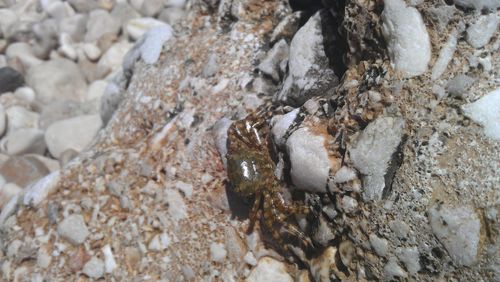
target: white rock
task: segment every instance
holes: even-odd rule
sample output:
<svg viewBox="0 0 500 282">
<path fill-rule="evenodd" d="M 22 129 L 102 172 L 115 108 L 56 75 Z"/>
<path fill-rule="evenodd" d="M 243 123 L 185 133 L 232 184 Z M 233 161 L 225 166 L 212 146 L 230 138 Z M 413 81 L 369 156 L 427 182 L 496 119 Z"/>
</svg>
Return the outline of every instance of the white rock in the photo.
<svg viewBox="0 0 500 282">
<path fill-rule="evenodd" d="M 180 181 L 178 181 L 175 183 L 175 187 L 180 191 L 187 197 L 185 198 L 191 199 L 192 194 L 193 190 L 193 185 L 191 184 Z"/>
<path fill-rule="evenodd" d="M 0 141 L 0 147 L 2 151 L 9 155 L 21 155 L 33 153 L 44 155 L 46 148 L 44 137 L 44 132 L 41 130 L 33 128 L 29 129 L 20 129 L 8 134 L 5 138 Z"/>
<path fill-rule="evenodd" d="M 87 58 L 91 61 L 97 61 L 100 57 L 102 53 L 101 52 L 101 51 L 97 45 L 93 43 L 85 43 L 83 46 L 83 50 Z"/>
<path fill-rule="evenodd" d="M 139 18 L 133 19 L 128 22 L 126 26 L 126 31 L 129 36 L 135 41 L 139 39 L 141 37 L 148 31 L 156 27 L 165 26 L 169 26 L 165 23 L 160 21 L 153 18 L 145 17 L 143 18 Z"/>
<path fill-rule="evenodd" d="M 447 41 L 442 48 L 436 61 L 432 69 L 431 79 L 434 80 L 438 79 L 445 71 L 448 65 L 452 58 L 457 46 L 457 29 L 451 32 Z"/>
<path fill-rule="evenodd" d="M 85 42 L 97 42 L 103 35 L 108 34 L 117 35 L 121 27 L 120 21 L 114 18 L 106 11 L 101 9 L 97 9 L 90 12 L 88 21 L 87 22 L 87 32 L 85 36 Z"/>
<path fill-rule="evenodd" d="M 325 138 L 322 136 L 316 135 L 312 133 L 306 128 L 300 128 L 293 133 L 288 139 L 286 143 L 287 152 L 289 156 L 291 165 L 291 170 L 290 172 L 293 183 L 300 189 L 317 193 L 323 193 L 327 192 L 327 181 L 330 169 L 330 162 L 328 152 L 325 147 Z"/>
<path fill-rule="evenodd" d="M 385 279 L 390 280 L 394 279 L 395 278 L 407 278 L 407 273 L 398 265 L 397 260 L 393 257 L 392 256 L 384 267 L 384 269 Z"/>
<path fill-rule="evenodd" d="M 72 39 L 70 35 L 66 33 L 60 33 L 59 36 L 59 42 L 60 46 L 58 50 L 61 54 L 67 58 L 72 60 L 75 61 L 78 57 L 77 51 L 75 47 Z"/>
<path fill-rule="evenodd" d="M 342 199 L 342 210 L 346 213 L 351 213 L 355 211 L 358 205 L 358 202 L 353 198 L 349 196 L 344 196 Z"/>
<path fill-rule="evenodd" d="M 36 97 L 36 93 L 35 92 L 32 88 L 28 87 L 19 87 L 14 93 L 15 96 L 26 101 L 30 102 L 30 103 L 35 101 Z"/>
<path fill-rule="evenodd" d="M 31 111 L 21 106 L 12 106 L 5 111 L 7 116 L 7 132 L 8 134 L 16 131 L 20 129 L 34 128 L 38 128 L 38 124 L 40 116 L 39 114 Z"/>
<path fill-rule="evenodd" d="M 98 63 L 99 66 L 103 66 L 113 70 L 120 69 L 122 65 L 123 60 L 128 51 L 133 47 L 133 44 L 126 41 L 120 41 L 120 42 L 113 44 L 101 57 Z"/>
<path fill-rule="evenodd" d="M 114 258 L 111 248 L 109 244 L 106 244 L 102 249 L 105 261 L 105 272 L 108 273 L 112 273 L 113 271 L 117 266 L 117 264 Z"/>
<path fill-rule="evenodd" d="M 289 48 L 288 44 L 286 40 L 282 39 L 274 45 L 270 51 L 266 55 L 266 56 L 259 65 L 258 67 L 260 71 L 272 77 L 276 81 L 280 81 L 280 65 L 283 61 L 288 60 L 289 54 Z"/>
<path fill-rule="evenodd" d="M 227 146 L 228 130 L 232 123 L 232 121 L 227 118 L 223 118 L 216 122 L 214 126 L 213 130 L 216 146 L 223 162 L 225 168 L 227 165 L 227 160 L 226 156 L 227 152 Z"/>
<path fill-rule="evenodd" d="M 219 262 L 223 262 L 226 257 L 227 253 L 226 248 L 225 250 L 225 245 L 221 243 L 211 243 L 210 248 L 210 252 L 212 261 Z"/>
<path fill-rule="evenodd" d="M 388 251 L 388 242 L 386 239 L 377 237 L 375 234 L 370 234 L 369 236 L 369 240 L 371 245 L 373 249 L 377 254 L 377 255 L 385 257 L 387 255 Z"/>
<path fill-rule="evenodd" d="M 275 142 L 278 146 L 282 146 L 285 145 L 286 140 L 284 139 L 285 135 L 288 130 L 292 125 L 298 114 L 300 110 L 299 108 L 298 108 L 284 115 L 275 116 L 271 121 L 272 128 L 271 130 L 272 136 Z"/>
<path fill-rule="evenodd" d="M 22 191 L 22 188 L 17 185 L 13 183 L 5 183 L 0 186 L 0 209 L 3 209 L 4 206 L 7 205 L 12 198 L 17 195 Z"/>
<path fill-rule="evenodd" d="M 461 106 L 464 114 L 475 122 L 479 124 L 484 127 L 484 131 L 485 135 L 496 140 L 500 140 L 500 88 L 498 88 L 483 97 L 472 103 Z"/>
<path fill-rule="evenodd" d="M 87 101 L 98 100 L 100 101 L 105 92 L 106 89 L 109 83 L 107 81 L 103 80 L 96 80 L 89 86 L 86 98 Z"/>
<path fill-rule="evenodd" d="M 293 38 L 290 45 L 289 68 L 289 72 L 286 78 L 281 91 L 276 94 L 278 99 L 292 104 L 299 105 L 306 101 L 313 96 L 320 95 L 324 95 L 330 89 L 338 84 L 338 78 L 329 65 L 329 60 L 326 55 L 324 44 L 325 39 L 322 33 L 322 16 L 328 15 L 323 11 L 319 11 L 307 21 L 305 25 L 299 29 Z"/>
<path fill-rule="evenodd" d="M 385 181 L 384 177 L 390 161 L 393 154 L 396 150 L 401 141 L 405 124 L 403 118 L 383 117 L 379 117 L 368 125 L 360 135 L 356 143 L 349 150 L 351 159 L 354 165 L 363 176 L 363 201 L 380 200 L 385 186 Z"/>
<path fill-rule="evenodd" d="M 25 190 L 23 201 L 24 205 L 29 206 L 35 207 L 39 205 L 43 201 L 47 198 L 48 195 L 52 193 L 57 189 L 60 178 L 60 171 L 54 171 L 41 179 L 34 183 L 29 185 Z"/>
<path fill-rule="evenodd" d="M 82 101 L 87 91 L 87 85 L 84 77 L 78 66 L 72 61 L 65 59 L 54 59 L 40 64 L 34 67 L 29 70 L 26 78 L 28 85 L 34 89 L 37 94 L 37 98 L 43 103 L 51 102 L 57 99 L 65 100 Z"/>
<path fill-rule="evenodd" d="M 397 256 L 400 261 L 404 263 L 406 268 L 410 275 L 416 275 L 421 268 L 420 265 L 420 254 L 417 248 L 418 247 L 412 247 L 408 248 L 397 248 L 396 251 Z"/>
<path fill-rule="evenodd" d="M 7 126 L 7 117 L 4 106 L 1 103 L 0 106 L 0 137 L 6 132 Z"/>
<path fill-rule="evenodd" d="M 99 115 L 88 115 L 84 116 L 80 116 L 56 122 L 49 126 L 45 134 L 46 143 L 50 152 L 55 158 L 59 158 L 63 152 L 69 149 L 72 149 L 78 152 L 83 151 L 92 141 L 102 126 L 102 121 Z"/>
<path fill-rule="evenodd" d="M 156 252 L 161 251 L 167 249 L 170 244 L 170 240 L 171 241 L 169 237 L 166 233 L 162 233 L 162 234 L 155 235 L 151 240 L 148 246 L 148 250 L 149 249 Z"/>
<path fill-rule="evenodd" d="M 468 266 L 474 265 L 477 260 L 481 233 L 481 222 L 473 207 L 462 205 L 458 208 L 436 205 L 429 210 L 429 219 L 432 230 L 438 239 L 444 246 L 455 263 L 459 265 Z"/>
<path fill-rule="evenodd" d="M 293 279 L 288 272 L 285 264 L 269 257 L 262 257 L 258 262 L 257 266 L 252 270 L 250 274 L 246 280 L 246 282 L 259 282 L 263 281 L 270 282 L 293 282 Z"/>
<path fill-rule="evenodd" d="M 253 266 L 257 265 L 258 262 L 254 255 L 251 251 L 250 251 L 246 253 L 243 259 L 244 259 L 245 262 L 250 265 Z"/>
<path fill-rule="evenodd" d="M 419 11 L 412 7 L 406 7 L 404 0 L 384 0 L 385 5 L 382 14 L 382 31 L 388 45 L 388 50 L 391 61 L 394 65 L 395 69 L 400 72 L 406 77 L 416 76 L 422 74 L 427 70 L 428 64 L 431 58 L 431 46 L 429 36 Z"/>
<path fill-rule="evenodd" d="M 90 233 L 85 223 L 83 216 L 78 214 L 72 214 L 65 218 L 58 226 L 57 231 L 59 235 L 70 243 L 74 245 L 79 245 L 83 243 L 86 239 Z"/>
<path fill-rule="evenodd" d="M 340 168 L 336 173 L 333 180 L 336 183 L 344 183 L 355 179 L 357 176 L 356 172 L 352 169 L 348 167 L 344 166 Z"/>
<path fill-rule="evenodd" d="M 160 56 L 162 49 L 164 43 L 169 40 L 172 36 L 172 29 L 169 25 L 165 25 L 152 28 L 145 34 L 144 41 L 140 47 L 141 57 L 144 62 L 148 64 L 152 64 L 156 63 Z"/>
<path fill-rule="evenodd" d="M 467 34 L 466 38 L 468 43 L 475 48 L 480 48 L 486 45 L 490 40 L 494 33 L 498 30 L 498 26 L 500 17 L 495 14 L 496 13 L 492 13 L 488 15 L 484 15 L 480 16 L 478 20 L 467 29 Z"/>
<path fill-rule="evenodd" d="M 187 207 L 183 200 L 182 196 L 177 190 L 171 189 L 166 189 L 165 191 L 165 195 L 166 199 L 169 204 L 168 209 L 169 214 L 175 222 L 177 222 L 182 219 L 186 218 L 188 214 L 187 209 Z"/>
<path fill-rule="evenodd" d="M 28 43 L 22 42 L 16 42 L 9 45 L 6 50 L 5 53 L 8 60 L 14 60 L 18 59 L 26 70 L 29 70 L 33 67 L 42 63 L 43 61 L 39 59 L 34 55 L 31 47 Z"/>
<path fill-rule="evenodd" d="M 87 276 L 90 278 L 98 279 L 104 276 L 105 268 L 105 266 L 104 262 L 100 259 L 94 256 L 84 265 L 82 272 Z"/>
</svg>

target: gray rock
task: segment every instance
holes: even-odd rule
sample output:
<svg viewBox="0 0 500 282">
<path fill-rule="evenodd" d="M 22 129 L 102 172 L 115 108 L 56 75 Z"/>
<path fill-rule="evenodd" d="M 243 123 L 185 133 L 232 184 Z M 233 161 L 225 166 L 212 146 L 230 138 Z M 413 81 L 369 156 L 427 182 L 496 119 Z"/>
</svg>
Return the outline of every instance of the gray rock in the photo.
<svg viewBox="0 0 500 282">
<path fill-rule="evenodd" d="M 373 249 L 377 254 L 377 255 L 385 257 L 387 255 L 388 251 L 388 242 L 386 239 L 382 238 L 380 238 L 374 234 L 370 234 L 369 236 L 369 240 L 371 245 Z"/>
<path fill-rule="evenodd" d="M 9 45 L 6 50 L 5 53 L 8 61 L 12 62 L 18 60 L 21 64 L 23 69 L 29 71 L 31 68 L 42 63 L 43 61 L 36 57 L 33 52 L 32 47 L 28 43 L 22 42 L 16 42 Z M 29 80 L 28 83 L 29 85 Z"/>
<path fill-rule="evenodd" d="M 82 101 L 87 91 L 87 86 L 83 74 L 75 63 L 66 59 L 55 59 L 41 64 L 31 68 L 26 77 L 27 83 L 36 91 L 38 100 L 44 103 L 52 102 L 56 99 Z"/>
<path fill-rule="evenodd" d="M 92 141 L 98 132 L 102 127 L 102 122 L 99 115 L 87 115 L 85 116 L 80 116 L 56 122 L 49 126 L 45 134 L 45 140 L 48 148 L 52 156 L 59 158 L 63 152 L 69 149 L 73 149 L 79 152 L 83 151 Z"/>
<path fill-rule="evenodd" d="M 99 7 L 97 1 L 98 0 L 67 0 L 75 10 L 79 13 L 84 14 L 96 9 Z"/>
<path fill-rule="evenodd" d="M 44 134 L 42 130 L 36 129 L 21 129 L 9 134 L 4 138 L 0 142 L 0 146 L 1 150 L 7 154 L 12 155 L 21 155 L 33 153 L 43 155 L 46 150 L 46 145 L 44 139 Z"/>
<path fill-rule="evenodd" d="M 116 3 L 113 8 L 111 12 L 111 16 L 116 19 L 118 19 L 121 25 L 123 31 L 124 30 L 125 30 L 127 22 L 133 19 L 141 17 L 141 15 L 130 5 L 126 2 L 121 2 L 123 3 Z"/>
<path fill-rule="evenodd" d="M 108 34 L 113 35 L 117 35 L 121 27 L 120 20 L 113 18 L 106 10 L 98 9 L 90 12 L 88 21 L 87 22 L 87 32 L 85 35 L 85 42 L 96 42 L 103 36 Z"/>
<path fill-rule="evenodd" d="M 2 34 L 4 38 L 5 38 L 8 33 L 8 31 L 12 25 L 16 23 L 19 19 L 15 12 L 13 10 L 9 9 L 0 9 L 0 34 Z"/>
<path fill-rule="evenodd" d="M 0 165 L 0 175 L 2 175 L 7 182 L 14 183 L 21 187 L 24 187 L 50 173 L 50 172 L 44 164 L 36 159 L 23 157 L 17 157 L 13 156 L 6 161 Z"/>
<path fill-rule="evenodd" d="M 161 11 L 161 12 L 158 17 L 159 20 L 167 23 L 173 26 L 174 25 L 180 22 L 186 16 L 186 12 L 184 9 L 176 7 L 168 7 Z"/>
<path fill-rule="evenodd" d="M 306 24 L 296 33 L 291 42 L 290 49 L 289 72 L 283 84 L 282 90 L 277 93 L 276 100 L 282 101 L 294 106 L 298 106 L 302 104 L 310 98 L 316 96 L 323 96 L 328 95 L 329 90 L 338 84 L 338 78 L 333 69 L 330 68 L 330 60 L 327 56 L 324 43 L 328 40 L 323 36 L 322 27 L 322 22 L 327 20 L 331 15 L 326 11 L 320 11 L 310 18 Z"/>
<path fill-rule="evenodd" d="M 454 4 L 464 7 L 469 8 L 475 8 L 476 10 L 489 9 L 496 9 L 500 7 L 500 1 L 498 0 L 454 0 Z"/>
<path fill-rule="evenodd" d="M 48 13 L 50 17 L 54 19 L 59 20 L 63 19 L 75 14 L 75 10 L 73 9 L 71 5 L 66 2 L 63 2 L 55 1 L 51 3 L 46 7 L 46 12 Z"/>
<path fill-rule="evenodd" d="M 59 23 L 59 32 L 68 34 L 75 42 L 79 42 L 83 40 L 85 33 L 87 24 L 88 16 L 85 14 L 78 14 L 62 19 Z"/>
<path fill-rule="evenodd" d="M 481 222 L 473 207 L 461 205 L 457 208 L 437 204 L 429 209 L 429 219 L 432 230 L 438 239 L 444 246 L 455 263 L 459 265 L 467 266 L 471 266 L 477 261 L 481 232 Z"/>
<path fill-rule="evenodd" d="M 143 16 L 152 17 L 154 17 L 158 15 L 164 7 L 164 4 L 165 0 L 148 0 L 143 2 L 139 11 Z"/>
<path fill-rule="evenodd" d="M 1 68 L 0 69 L 0 94 L 7 92 L 13 92 L 18 88 L 24 85 L 24 79 L 23 75 L 14 69 L 10 67 L 3 67 Z"/>
<path fill-rule="evenodd" d="M 218 72 L 219 68 L 217 61 L 217 55 L 213 53 L 209 55 L 207 61 L 204 66 L 202 72 L 203 76 L 207 78 L 213 76 Z"/>
<path fill-rule="evenodd" d="M 100 259 L 96 257 L 92 257 L 84 266 L 82 271 L 87 277 L 97 279 L 104 276 L 105 265 L 103 261 Z"/>
<path fill-rule="evenodd" d="M 355 167 L 363 176 L 363 201 L 381 200 L 386 184 L 384 178 L 394 153 L 402 140 L 404 127 L 404 121 L 402 118 L 388 117 L 380 117 L 369 124 L 360 135 L 356 143 L 349 149 L 350 157 Z"/>
<path fill-rule="evenodd" d="M 35 40 L 33 47 L 33 52 L 38 58 L 43 59 L 48 59 L 51 51 L 57 47 L 58 41 L 58 24 L 56 20 L 52 19 L 47 19 L 41 22 L 33 24 L 33 29 Z"/>
<path fill-rule="evenodd" d="M 430 7 L 428 10 L 430 17 L 436 22 L 439 29 L 441 31 L 447 26 L 449 22 L 452 18 L 454 14 L 457 10 L 454 6 L 442 5 L 443 6 L 434 7 Z"/>
<path fill-rule="evenodd" d="M 293 184 L 299 189 L 316 193 L 323 193 L 327 192 L 327 181 L 331 165 L 327 149 L 325 147 L 325 136 L 316 135 L 307 128 L 300 128 L 291 134 L 286 143 L 286 147 L 290 160 L 291 168 L 290 172 Z"/>
<path fill-rule="evenodd" d="M 277 87 L 270 79 L 268 79 L 259 76 L 252 81 L 252 90 L 257 94 L 262 94 L 268 96 L 270 96 L 276 93 Z"/>
<path fill-rule="evenodd" d="M 74 245 L 79 245 L 85 242 L 86 238 L 90 234 L 88 229 L 85 223 L 83 216 L 78 214 L 72 214 L 65 218 L 58 226 L 57 231 L 59 235 L 70 243 Z"/>
<path fill-rule="evenodd" d="M 447 86 L 446 84 L 446 89 L 449 94 L 454 97 L 458 97 L 462 98 L 466 92 L 470 87 L 474 83 L 475 79 L 463 74 L 459 74 L 452 79 L 448 81 Z"/>
<path fill-rule="evenodd" d="M 4 134 L 7 128 L 7 118 L 4 106 L 1 103 L 0 106 L 0 137 Z"/>
<path fill-rule="evenodd" d="M 93 107 L 87 104 L 83 104 L 75 101 L 67 100 L 57 100 L 53 102 L 43 106 L 42 110 L 40 115 L 39 126 L 42 130 L 46 130 L 49 126 L 55 122 L 62 120 L 67 119 L 78 116 L 91 114 L 95 114 L 96 112 Z"/>
<path fill-rule="evenodd" d="M 271 77 L 275 81 L 279 81 L 283 75 L 280 66 L 282 62 L 288 60 L 289 52 L 289 48 L 287 42 L 283 39 L 274 45 L 272 49 L 268 52 L 266 56 L 259 65 L 258 67 L 261 72 Z"/>
<path fill-rule="evenodd" d="M 479 17 L 477 21 L 470 26 L 467 30 L 467 34 L 466 38 L 468 43 L 475 48 L 480 48 L 484 46 L 488 43 L 495 32 L 498 31 L 498 26 L 500 17 L 495 14 L 496 13 L 492 13 L 488 15 L 483 15 Z"/>
<path fill-rule="evenodd" d="M 102 120 L 104 124 L 107 124 L 112 117 L 114 113 L 123 99 L 123 92 L 121 88 L 117 84 L 113 83 L 109 83 L 107 86 L 105 91 L 101 99 L 100 111 L 100 115 Z"/>
</svg>

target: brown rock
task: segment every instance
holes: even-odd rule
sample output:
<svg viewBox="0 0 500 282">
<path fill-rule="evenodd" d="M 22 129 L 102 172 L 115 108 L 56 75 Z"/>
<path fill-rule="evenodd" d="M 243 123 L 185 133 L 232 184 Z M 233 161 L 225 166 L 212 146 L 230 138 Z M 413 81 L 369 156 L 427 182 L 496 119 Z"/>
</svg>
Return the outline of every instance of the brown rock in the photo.
<svg viewBox="0 0 500 282">
<path fill-rule="evenodd" d="M 5 178 L 6 182 L 11 182 L 16 184 L 21 187 L 24 187 L 50 173 L 49 169 L 41 162 L 35 158 L 15 157 L 11 157 L 5 162 L 0 166 L 0 174 Z"/>
</svg>

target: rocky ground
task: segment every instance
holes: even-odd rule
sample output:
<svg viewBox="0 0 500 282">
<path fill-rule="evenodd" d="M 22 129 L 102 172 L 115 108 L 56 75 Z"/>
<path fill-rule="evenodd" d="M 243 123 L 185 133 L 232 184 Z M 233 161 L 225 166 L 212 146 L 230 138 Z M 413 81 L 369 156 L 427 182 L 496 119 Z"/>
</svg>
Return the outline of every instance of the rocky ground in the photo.
<svg viewBox="0 0 500 282">
<path fill-rule="evenodd" d="M 500 67 L 499 0 L 420 1 L 416 0 L 355 1 L 247 0 L 84 0 L 2 0 L 0 4 L 0 158 L 0 264 L 3 281 L 109 280 L 114 281 L 295 281 L 437 280 L 500 281 L 500 175 Z M 272 195 L 270 186 L 278 184 L 287 203 L 304 203 L 311 211 L 309 215 L 291 214 L 287 222 L 311 239 L 314 249 L 306 249 L 287 235 L 287 226 L 274 226 L 283 243 L 273 239 L 264 214 L 274 211 L 263 205 L 253 232 L 247 232 L 253 197 L 238 196 L 227 176 L 228 158 L 241 155 L 244 161 L 251 156 L 271 156 L 272 177 L 252 183 L 256 187 L 265 187 L 263 195 Z M 250 146 L 239 153 L 226 146 L 235 140 L 227 131 L 233 122 L 260 108 L 274 149 Z"/>
</svg>

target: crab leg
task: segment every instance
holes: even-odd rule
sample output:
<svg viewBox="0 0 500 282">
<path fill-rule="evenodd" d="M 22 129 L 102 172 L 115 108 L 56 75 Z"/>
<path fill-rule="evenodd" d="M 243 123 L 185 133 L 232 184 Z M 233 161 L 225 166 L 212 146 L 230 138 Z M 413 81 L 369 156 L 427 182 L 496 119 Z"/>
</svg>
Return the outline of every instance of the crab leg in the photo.
<svg viewBox="0 0 500 282">
<path fill-rule="evenodd" d="M 255 196 L 255 199 L 252 207 L 250 213 L 250 221 L 249 226 L 247 230 L 247 234 L 248 233 L 252 232 L 253 229 L 258 215 L 258 211 L 261 204 L 261 193 L 257 193 Z"/>
</svg>

